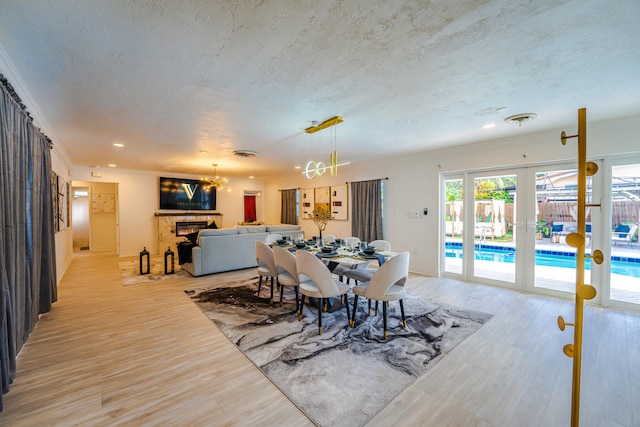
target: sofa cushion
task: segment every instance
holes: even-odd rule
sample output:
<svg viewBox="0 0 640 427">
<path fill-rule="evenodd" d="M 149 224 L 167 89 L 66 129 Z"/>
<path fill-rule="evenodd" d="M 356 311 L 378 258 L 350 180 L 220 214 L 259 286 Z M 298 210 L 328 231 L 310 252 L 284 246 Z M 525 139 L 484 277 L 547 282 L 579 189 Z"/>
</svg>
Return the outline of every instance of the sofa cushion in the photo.
<svg viewBox="0 0 640 427">
<path fill-rule="evenodd" d="M 237 226 L 235 227 L 237 230 L 238 234 L 263 233 L 266 232 L 267 227 L 263 226 Z"/>
<path fill-rule="evenodd" d="M 205 236 L 212 236 L 229 235 L 238 234 L 238 231 L 234 228 L 222 228 L 218 229 L 202 229 L 198 232 L 200 237 Z"/>
<path fill-rule="evenodd" d="M 555 232 L 562 232 L 564 224 L 552 224 L 552 231 Z"/>
<path fill-rule="evenodd" d="M 300 230 L 302 226 L 298 225 L 280 224 L 282 225 L 270 225 L 266 227 L 266 231 L 270 232 L 289 231 L 293 231 Z"/>
</svg>

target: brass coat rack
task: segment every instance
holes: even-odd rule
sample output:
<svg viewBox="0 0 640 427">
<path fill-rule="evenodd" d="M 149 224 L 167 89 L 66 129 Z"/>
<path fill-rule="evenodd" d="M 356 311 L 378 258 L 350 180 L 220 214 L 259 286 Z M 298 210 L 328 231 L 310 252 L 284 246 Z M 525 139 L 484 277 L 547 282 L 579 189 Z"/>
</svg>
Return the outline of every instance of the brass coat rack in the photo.
<svg viewBox="0 0 640 427">
<path fill-rule="evenodd" d="M 599 169 L 596 163 L 586 161 L 586 109 L 582 108 L 578 110 L 578 134 L 569 136 L 563 131 L 561 135 L 561 142 L 565 146 L 567 139 L 578 137 L 578 192 L 577 196 L 578 206 L 578 217 L 577 232 L 571 233 L 566 237 L 567 244 L 577 249 L 576 260 L 575 323 L 566 323 L 562 316 L 558 316 L 558 327 L 563 331 L 568 326 L 574 326 L 574 342 L 563 347 L 564 354 L 573 359 L 572 395 L 571 416 L 571 427 L 579 427 L 580 387 L 582 348 L 582 339 L 584 308 L 584 301 L 592 299 L 596 296 L 596 290 L 593 286 L 584 283 L 585 259 L 591 259 L 597 264 L 601 264 L 604 259 L 603 253 L 598 249 L 592 251 L 592 255 L 585 255 L 586 238 L 586 207 L 599 206 L 601 204 L 587 204 L 586 199 L 587 177 L 595 175 Z"/>
</svg>

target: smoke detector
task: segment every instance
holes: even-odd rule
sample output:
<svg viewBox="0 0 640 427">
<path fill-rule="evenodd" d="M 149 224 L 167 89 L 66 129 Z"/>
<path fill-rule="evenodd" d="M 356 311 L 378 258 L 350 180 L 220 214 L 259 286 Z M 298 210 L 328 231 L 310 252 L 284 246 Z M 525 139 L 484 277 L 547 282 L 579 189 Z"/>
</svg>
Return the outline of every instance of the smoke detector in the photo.
<svg viewBox="0 0 640 427">
<path fill-rule="evenodd" d="M 537 116 L 537 114 L 535 113 L 520 113 L 522 114 L 518 114 L 506 117 L 504 120 L 507 123 L 514 124 L 518 124 L 518 126 L 522 126 L 522 123 L 534 120 Z"/>
<path fill-rule="evenodd" d="M 234 153 L 233 154 L 240 157 L 253 157 L 257 156 L 257 152 L 252 151 L 248 150 L 236 150 L 232 152 Z"/>
</svg>

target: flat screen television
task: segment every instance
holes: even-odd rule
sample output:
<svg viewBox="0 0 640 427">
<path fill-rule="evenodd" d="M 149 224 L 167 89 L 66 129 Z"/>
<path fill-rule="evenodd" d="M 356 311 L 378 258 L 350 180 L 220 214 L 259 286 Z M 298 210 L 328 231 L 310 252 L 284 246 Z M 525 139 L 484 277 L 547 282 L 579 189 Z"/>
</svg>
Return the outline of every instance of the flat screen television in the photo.
<svg viewBox="0 0 640 427">
<path fill-rule="evenodd" d="M 216 210 L 216 187 L 210 187 L 208 182 L 199 180 L 176 178 L 160 177 L 159 187 L 160 191 L 160 209 L 177 210 Z"/>
</svg>

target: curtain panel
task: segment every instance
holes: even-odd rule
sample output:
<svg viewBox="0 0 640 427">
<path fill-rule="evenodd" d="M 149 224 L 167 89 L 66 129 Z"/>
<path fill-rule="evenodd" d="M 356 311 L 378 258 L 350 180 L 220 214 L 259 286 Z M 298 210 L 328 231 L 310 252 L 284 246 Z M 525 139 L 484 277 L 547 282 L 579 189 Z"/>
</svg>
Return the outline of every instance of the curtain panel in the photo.
<svg viewBox="0 0 640 427">
<path fill-rule="evenodd" d="M 296 203 L 297 189 L 289 189 L 285 190 L 281 190 L 281 224 L 291 224 L 298 225 L 298 219 L 296 213 Z"/>
<path fill-rule="evenodd" d="M 382 216 L 382 180 L 370 180 L 370 181 L 351 182 L 352 206 L 352 235 L 359 238 L 364 241 L 369 242 L 374 240 L 383 239 Z"/>
<path fill-rule="evenodd" d="M 252 195 L 244 195 L 244 222 L 253 222 L 257 220 L 256 209 L 256 196 Z"/>
<path fill-rule="evenodd" d="M 53 224 L 50 147 L 48 138 L 35 126 L 22 106 L 17 102 L 4 85 L 0 85 L 0 231 L 0 355 L 0 412 L 2 408 L 2 395 L 8 391 L 16 372 L 16 357 L 32 331 L 38 319 L 38 314 L 51 310 L 51 304 L 56 300 L 55 239 Z"/>
</svg>

